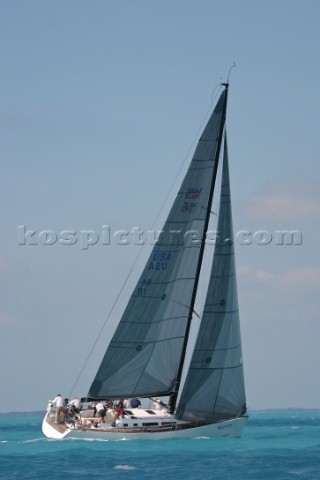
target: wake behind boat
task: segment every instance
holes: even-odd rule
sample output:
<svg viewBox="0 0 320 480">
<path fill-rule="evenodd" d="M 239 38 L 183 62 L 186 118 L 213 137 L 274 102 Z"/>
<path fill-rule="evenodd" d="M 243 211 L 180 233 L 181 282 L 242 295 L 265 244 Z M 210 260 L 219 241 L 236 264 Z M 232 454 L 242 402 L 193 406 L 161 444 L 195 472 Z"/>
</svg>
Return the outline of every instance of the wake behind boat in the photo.
<svg viewBox="0 0 320 480">
<path fill-rule="evenodd" d="M 190 165 L 158 240 L 153 249 L 107 349 L 87 396 L 82 400 L 86 403 L 137 398 L 144 399 L 152 397 L 169 398 L 168 404 L 156 409 L 146 407 L 126 408 L 117 416 L 112 408 L 107 413 L 107 423 L 98 423 L 95 415 L 86 409 L 73 418 L 64 418 L 56 423 L 50 404 L 43 422 L 43 433 L 50 438 L 63 438 L 69 435 L 77 438 L 116 439 L 120 438 L 149 439 L 207 436 L 240 436 L 247 417 L 236 279 L 227 144 L 225 125 L 228 91 L 228 83 L 224 83 L 221 95 L 201 136 Z M 202 315 L 197 337 L 186 376 L 182 383 L 192 318 L 196 315 L 194 308 L 199 291 L 199 280 L 204 261 L 206 239 L 215 189 L 220 190 L 220 197 L 217 229 L 219 241 L 216 242 Z M 217 171 L 222 161 L 221 184 L 217 186 Z"/>
</svg>

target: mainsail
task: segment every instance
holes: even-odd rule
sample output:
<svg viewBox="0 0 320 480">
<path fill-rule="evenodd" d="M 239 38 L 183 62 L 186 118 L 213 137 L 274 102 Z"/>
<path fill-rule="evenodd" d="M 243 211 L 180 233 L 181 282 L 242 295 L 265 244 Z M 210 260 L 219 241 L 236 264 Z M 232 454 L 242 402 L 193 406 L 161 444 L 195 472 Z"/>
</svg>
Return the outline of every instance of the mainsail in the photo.
<svg viewBox="0 0 320 480">
<path fill-rule="evenodd" d="M 208 290 L 196 343 L 176 414 L 177 418 L 188 421 L 210 423 L 224 419 L 232 418 L 245 413 L 246 409 L 243 368 L 236 280 L 232 218 L 229 177 L 227 142 L 225 136 L 222 178 L 218 224 L 218 230 L 219 240 L 216 244 Z"/>
<path fill-rule="evenodd" d="M 219 156 L 222 135 L 224 127 L 227 97 L 227 89 L 225 87 L 200 139 L 191 162 L 158 241 L 154 247 L 105 354 L 88 394 L 89 398 L 126 398 L 136 396 L 168 395 L 175 391 L 185 344 L 185 337 L 188 332 L 198 278 L 203 245 L 199 238 L 203 239 L 207 226 Z"/>
</svg>

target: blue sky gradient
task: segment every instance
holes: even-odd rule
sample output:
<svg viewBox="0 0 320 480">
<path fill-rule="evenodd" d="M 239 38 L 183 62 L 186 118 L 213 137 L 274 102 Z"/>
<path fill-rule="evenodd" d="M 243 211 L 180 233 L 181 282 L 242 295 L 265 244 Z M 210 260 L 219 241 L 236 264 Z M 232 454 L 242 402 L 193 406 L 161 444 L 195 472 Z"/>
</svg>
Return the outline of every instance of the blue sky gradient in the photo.
<svg viewBox="0 0 320 480">
<path fill-rule="evenodd" d="M 43 245 L 38 236 L 40 231 L 93 230 L 100 233 L 104 224 L 113 232 L 138 226 L 145 231 L 149 230 L 182 164 L 182 170 L 155 225 L 160 229 L 192 154 L 192 147 L 217 91 L 213 89 L 226 77 L 233 62 L 227 120 L 235 231 L 268 231 L 274 236 L 269 245 L 236 243 L 238 283 L 248 407 L 254 408 L 297 407 L 319 407 L 320 391 L 317 368 L 319 364 L 320 265 L 318 248 L 320 207 L 319 154 L 319 29 L 320 3 L 315 0 L 250 1 L 182 0 L 145 1 L 73 0 L 56 2 L 5 0 L 0 3 L 1 68 L 1 245 L 0 256 L 1 280 L 0 353 L 1 375 L 0 411 L 44 409 L 48 400 L 59 392 L 67 397 L 138 252 L 138 245 L 119 245 L 114 238 L 109 246 L 98 243 L 82 250 L 79 243 Z M 150 248 L 146 245 L 115 310 L 110 317 L 75 391 L 79 396 L 86 394 L 106 346 Z M 275 240 L 278 230 L 296 230 L 302 233 L 302 245 L 279 245 Z M 19 245 L 18 226 L 36 231 L 37 245 Z"/>
</svg>

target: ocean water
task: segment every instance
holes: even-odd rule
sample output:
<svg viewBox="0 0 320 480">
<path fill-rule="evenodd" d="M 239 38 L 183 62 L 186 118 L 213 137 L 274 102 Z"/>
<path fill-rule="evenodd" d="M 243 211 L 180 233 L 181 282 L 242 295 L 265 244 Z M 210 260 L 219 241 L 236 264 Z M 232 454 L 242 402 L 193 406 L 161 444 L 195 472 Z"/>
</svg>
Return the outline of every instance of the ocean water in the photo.
<svg viewBox="0 0 320 480">
<path fill-rule="evenodd" d="M 142 441 L 125 440 L 121 441 L 49 440 L 44 437 L 41 431 L 42 415 L 0 415 L 0 479 L 10 480 L 39 479 L 53 480 L 78 479 L 102 480 L 109 479 L 144 479 L 207 480 L 211 479 L 228 480 L 293 480 L 297 479 L 320 480 L 320 411 L 275 411 L 271 412 L 251 412 L 242 438 L 232 439 L 225 438 L 219 439 L 198 438 L 182 440 Z"/>
</svg>

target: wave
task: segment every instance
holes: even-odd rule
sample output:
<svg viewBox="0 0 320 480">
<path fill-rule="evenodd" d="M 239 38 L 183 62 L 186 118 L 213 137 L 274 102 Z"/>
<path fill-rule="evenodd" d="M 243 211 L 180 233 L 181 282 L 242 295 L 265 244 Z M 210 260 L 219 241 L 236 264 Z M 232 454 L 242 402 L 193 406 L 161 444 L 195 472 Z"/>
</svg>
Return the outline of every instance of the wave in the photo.
<svg viewBox="0 0 320 480">
<path fill-rule="evenodd" d="M 42 442 L 46 441 L 46 439 L 42 437 L 43 438 L 38 438 L 26 440 L 20 441 L 16 443 L 20 444 L 25 444 L 29 443 Z"/>
<path fill-rule="evenodd" d="M 133 466 L 127 465 L 118 465 L 114 467 L 114 469 L 119 470 L 128 470 L 126 471 L 136 470 L 137 468 Z"/>
<path fill-rule="evenodd" d="M 72 437 L 67 437 L 63 440 L 68 441 L 77 441 L 94 442 L 107 442 L 111 441 L 109 439 L 93 438 L 86 437 L 82 438 Z"/>
</svg>

